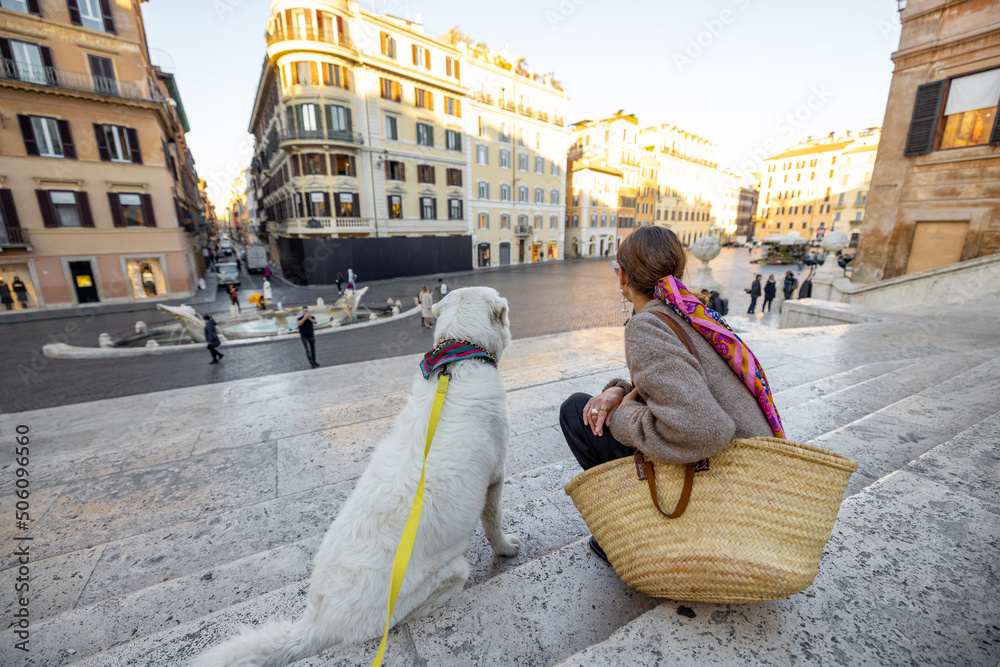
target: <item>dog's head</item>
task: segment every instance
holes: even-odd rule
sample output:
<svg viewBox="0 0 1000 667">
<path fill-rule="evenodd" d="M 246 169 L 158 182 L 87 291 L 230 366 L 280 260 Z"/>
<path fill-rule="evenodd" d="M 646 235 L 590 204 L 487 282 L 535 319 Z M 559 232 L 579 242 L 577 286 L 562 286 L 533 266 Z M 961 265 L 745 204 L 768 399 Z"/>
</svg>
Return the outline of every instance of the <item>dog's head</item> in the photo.
<svg viewBox="0 0 1000 667">
<path fill-rule="evenodd" d="M 507 300 L 499 295 L 494 289 L 487 287 L 470 287 L 452 290 L 439 302 L 433 306 L 432 312 L 437 321 L 435 328 L 435 345 L 442 340 L 452 338 L 469 341 L 485 349 L 499 361 L 502 352 L 511 342 L 509 327 Z"/>
</svg>

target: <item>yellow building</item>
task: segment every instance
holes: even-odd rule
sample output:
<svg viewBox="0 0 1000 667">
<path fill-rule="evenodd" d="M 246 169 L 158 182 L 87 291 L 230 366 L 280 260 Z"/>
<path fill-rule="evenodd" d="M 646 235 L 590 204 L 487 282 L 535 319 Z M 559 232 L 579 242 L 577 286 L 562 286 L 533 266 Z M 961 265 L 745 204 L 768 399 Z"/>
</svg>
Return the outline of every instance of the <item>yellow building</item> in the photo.
<svg viewBox="0 0 1000 667">
<path fill-rule="evenodd" d="M 0 308 L 66 307 L 81 304 L 109 303 L 187 295 L 194 289 L 200 259 L 194 229 L 203 226 L 193 162 L 182 137 L 187 125 L 173 77 L 150 65 L 139 3 L 132 0 L 78 0 L 70 3 L 26 1 L 3 2 L 0 8 L 0 50 L 3 66 L 0 87 L 7 121 L 0 128 L 0 250 L 0 276 L 7 287 L 17 287 L 13 304 L 5 303 Z"/>
<path fill-rule="evenodd" d="M 519 63 L 517 68 L 454 30 L 440 40 L 424 34 L 421 24 L 366 11 L 354 0 L 275 0 L 267 31 L 267 59 L 261 77 L 249 128 L 258 142 L 249 178 L 257 215 L 266 224 L 275 258 L 279 256 L 279 238 L 316 238 L 453 236 L 468 237 L 476 253 L 475 266 L 558 258 L 563 211 L 564 93 L 549 76 L 536 76 Z"/>
<path fill-rule="evenodd" d="M 476 267 L 556 260 L 562 258 L 566 208 L 564 193 L 567 176 L 564 172 L 567 132 L 563 118 L 568 98 L 557 81 L 549 74 L 537 75 L 527 68 L 523 58 L 512 64 L 508 57 L 453 31 L 452 40 L 465 56 L 463 80 L 469 89 L 467 124 L 471 165 L 470 195 Z"/>
<path fill-rule="evenodd" d="M 758 206 L 760 213 L 754 237 L 757 241 L 771 235 L 793 232 L 806 239 L 820 238 L 830 231 L 841 231 L 849 235 L 852 245 L 857 245 L 872 178 L 873 167 L 880 136 L 880 128 L 868 128 L 858 133 L 848 131 L 834 132 L 820 139 L 810 139 L 791 149 L 765 159 Z"/>
<path fill-rule="evenodd" d="M 622 172 L 597 161 L 590 163 L 584 160 L 569 160 L 567 171 L 567 198 L 565 240 L 565 257 L 570 258 L 598 257 L 617 250 L 617 220 L 623 177 Z"/>
</svg>

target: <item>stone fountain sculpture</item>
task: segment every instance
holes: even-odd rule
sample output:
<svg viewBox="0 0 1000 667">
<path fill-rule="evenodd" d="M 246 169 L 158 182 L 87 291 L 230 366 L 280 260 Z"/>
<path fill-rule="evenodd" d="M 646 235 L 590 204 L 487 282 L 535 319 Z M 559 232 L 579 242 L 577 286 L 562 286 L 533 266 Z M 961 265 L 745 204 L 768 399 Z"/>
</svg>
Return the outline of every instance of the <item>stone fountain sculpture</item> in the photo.
<svg viewBox="0 0 1000 667">
<path fill-rule="evenodd" d="M 718 238 L 714 236 L 703 236 L 695 241 L 690 248 L 691 253 L 698 259 L 702 261 L 702 266 L 698 267 L 696 274 L 686 286 L 694 293 L 704 290 L 709 291 L 715 290 L 721 292 L 722 286 L 712 275 L 709 262 L 721 253 L 721 245 Z"/>
<path fill-rule="evenodd" d="M 830 300 L 832 294 L 834 281 L 844 276 L 843 272 L 838 263 L 836 253 L 849 245 L 849 240 L 846 234 L 840 231 L 831 231 L 824 236 L 822 245 L 827 254 L 824 262 L 817 270 L 813 278 L 813 286 L 811 297 L 824 300 Z"/>
<path fill-rule="evenodd" d="M 205 321 L 198 315 L 194 308 L 185 304 L 178 306 L 169 306 L 162 304 L 157 304 L 157 309 L 174 317 L 194 342 L 201 343 L 206 343 L 204 332 Z"/>
</svg>

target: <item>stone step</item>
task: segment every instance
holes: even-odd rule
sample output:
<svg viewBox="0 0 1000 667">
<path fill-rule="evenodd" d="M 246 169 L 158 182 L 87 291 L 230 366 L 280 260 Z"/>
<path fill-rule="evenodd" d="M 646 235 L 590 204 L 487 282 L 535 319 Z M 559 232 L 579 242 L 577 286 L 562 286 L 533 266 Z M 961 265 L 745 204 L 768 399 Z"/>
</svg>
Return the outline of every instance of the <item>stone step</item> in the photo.
<svg viewBox="0 0 1000 667">
<path fill-rule="evenodd" d="M 994 666 L 1000 661 L 1000 596 L 1000 567 L 995 556 L 1000 548 L 1000 452 L 996 443 L 1000 414 L 993 415 L 846 500 L 812 587 L 786 600 L 742 605 L 717 605 L 666 601 L 614 633 L 608 640 L 585 649 L 559 664 L 565 667 L 672 664 L 683 665 L 763 665 L 822 664 L 826 665 L 951 664 Z"/>
<path fill-rule="evenodd" d="M 856 367 L 779 391 L 772 390 L 775 403 L 782 410 L 791 408 L 845 389 L 890 373 L 909 364 L 907 360 L 896 360 L 874 362 L 860 365 Z"/>
</svg>

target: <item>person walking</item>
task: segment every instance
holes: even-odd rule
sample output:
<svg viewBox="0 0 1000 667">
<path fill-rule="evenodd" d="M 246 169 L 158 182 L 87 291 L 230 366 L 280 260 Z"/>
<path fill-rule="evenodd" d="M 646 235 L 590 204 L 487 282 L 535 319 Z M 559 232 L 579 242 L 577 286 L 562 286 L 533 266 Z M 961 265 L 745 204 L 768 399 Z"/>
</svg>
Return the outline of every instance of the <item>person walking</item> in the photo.
<svg viewBox="0 0 1000 667">
<path fill-rule="evenodd" d="M 424 285 L 419 296 L 419 302 L 421 310 L 421 314 L 423 319 L 423 326 L 426 328 L 433 328 L 430 322 L 432 315 L 433 298 L 429 289 L 428 286 Z"/>
<path fill-rule="evenodd" d="M 347 285 L 347 289 L 352 290 L 352 291 L 356 289 L 356 283 L 358 280 L 358 276 L 353 272 L 353 268 L 348 270 Z"/>
<path fill-rule="evenodd" d="M 762 291 L 760 281 L 762 276 L 758 273 L 754 279 L 750 288 L 746 290 L 749 295 L 750 293 L 751 300 L 749 308 L 747 312 L 749 314 L 754 314 L 757 300 L 761 295 Z"/>
<path fill-rule="evenodd" d="M 221 341 L 218 335 L 217 326 L 213 318 L 209 315 L 204 315 L 203 318 L 205 322 L 204 332 L 207 348 L 210 352 L 212 356 L 212 360 L 209 365 L 216 364 L 225 356 L 216 349 L 221 345 Z"/>
<path fill-rule="evenodd" d="M 272 298 L 272 291 L 271 284 L 267 277 L 265 277 L 262 284 L 262 294 L 265 301 L 270 305 Z"/>
<path fill-rule="evenodd" d="M 264 276 L 265 280 L 270 278 L 272 274 L 272 272 L 269 265 L 265 265 L 264 272 Z"/>
<path fill-rule="evenodd" d="M 783 292 L 785 300 L 790 300 L 793 292 L 798 286 L 798 282 L 792 271 L 786 271 L 786 273 L 783 282 Z"/>
<path fill-rule="evenodd" d="M 317 323 L 315 317 L 309 312 L 308 307 L 303 306 L 299 317 L 297 323 L 299 334 L 305 348 L 308 359 L 312 368 L 316 368 L 320 366 L 316 361 L 315 352 L 315 338 L 314 325 Z"/>
<path fill-rule="evenodd" d="M 773 275 L 770 275 L 764 287 L 763 292 L 764 299 L 762 307 L 762 314 L 766 309 L 769 313 L 771 309 L 771 304 L 775 297 L 777 291 L 775 279 Z"/>
<path fill-rule="evenodd" d="M 238 313 L 241 313 L 241 309 L 237 289 L 234 285 L 227 286 L 227 290 L 230 296 L 231 304 L 236 306 L 238 310 Z"/>
<path fill-rule="evenodd" d="M 343 294 L 343 290 L 342 285 L 344 279 L 342 273 L 338 271 L 335 282 L 339 293 L 341 295 Z"/>
<path fill-rule="evenodd" d="M 438 283 L 435 289 L 435 296 L 434 298 L 435 302 L 438 302 L 446 296 L 448 289 L 447 285 L 444 283 L 442 278 L 439 278 Z"/>
</svg>

